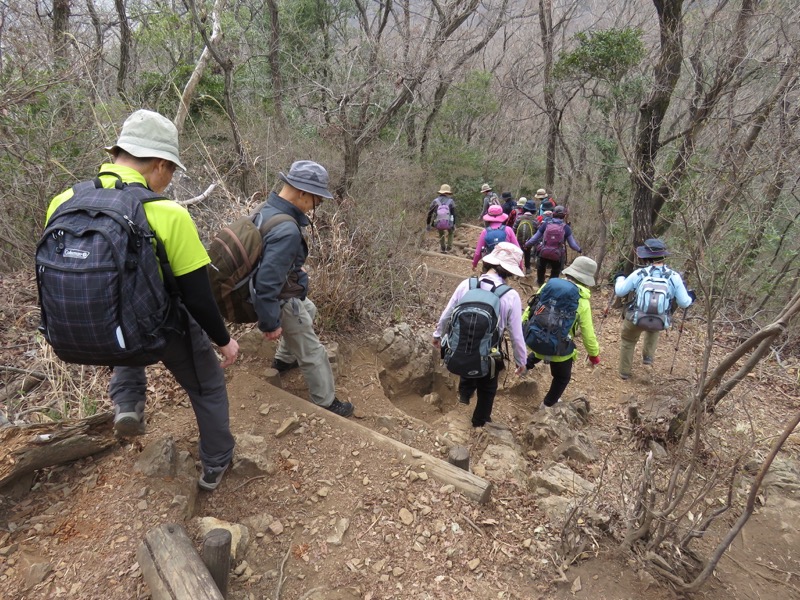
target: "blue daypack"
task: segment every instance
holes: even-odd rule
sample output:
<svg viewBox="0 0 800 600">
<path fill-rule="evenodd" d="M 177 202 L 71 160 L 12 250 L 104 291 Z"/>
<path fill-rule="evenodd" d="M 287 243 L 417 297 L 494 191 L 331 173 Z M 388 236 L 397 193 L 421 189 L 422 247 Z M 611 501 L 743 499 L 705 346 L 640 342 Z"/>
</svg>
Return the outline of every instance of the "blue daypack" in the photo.
<svg viewBox="0 0 800 600">
<path fill-rule="evenodd" d="M 502 356 L 499 349 L 500 335 L 499 328 L 500 298 L 512 288 L 504 283 L 498 286 L 488 280 L 482 280 L 493 285 L 491 290 L 481 289 L 478 277 L 471 277 L 469 281 L 469 289 L 459 301 L 452 312 L 447 331 L 441 340 L 442 356 L 448 371 L 465 378 L 479 378 L 495 374 L 495 361 Z"/>
<path fill-rule="evenodd" d="M 504 225 L 498 228 L 487 228 L 484 240 L 485 246 L 483 251 L 483 255 L 490 254 L 498 243 L 506 241 L 506 226 Z"/>
<path fill-rule="evenodd" d="M 577 310 L 580 293 L 578 286 L 565 279 L 556 278 L 550 280 L 544 285 L 539 294 L 532 299 L 529 304 L 530 309 L 527 322 L 522 326 L 526 345 L 535 352 L 543 356 L 566 356 L 574 352 L 575 346 L 571 331 L 577 316 Z"/>
</svg>

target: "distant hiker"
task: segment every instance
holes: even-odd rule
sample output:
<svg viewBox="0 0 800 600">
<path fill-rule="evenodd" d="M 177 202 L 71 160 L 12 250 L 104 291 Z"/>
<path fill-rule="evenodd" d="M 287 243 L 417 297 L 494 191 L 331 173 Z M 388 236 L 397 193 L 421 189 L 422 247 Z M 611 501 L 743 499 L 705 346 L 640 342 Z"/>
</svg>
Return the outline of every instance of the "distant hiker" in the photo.
<svg viewBox="0 0 800 600">
<path fill-rule="evenodd" d="M 532 248 L 526 245 L 525 241 L 533 237 L 538 227 L 536 220 L 537 207 L 533 200 L 528 200 L 523 197 L 520 201 L 526 200 L 517 210 L 519 211 L 515 221 L 514 229 L 517 240 L 522 240 L 522 247 L 524 255 L 525 271 L 525 276 L 530 275 L 531 271 L 531 260 Z"/>
<path fill-rule="evenodd" d="M 541 188 L 542 189 L 538 189 L 534 197 L 539 201 L 539 215 L 543 215 L 548 210 L 553 211 L 556 205 L 555 202 L 551 196 L 547 193 L 545 189 Z"/>
<path fill-rule="evenodd" d="M 455 205 L 450 186 L 444 183 L 438 192 L 439 195 L 433 200 L 428 211 L 426 221 L 429 227 L 435 228 L 438 232 L 440 248 L 441 253 L 451 252 L 456 220 Z"/>
<path fill-rule="evenodd" d="M 473 271 L 475 270 L 481 258 L 493 251 L 496 245 L 501 242 L 509 242 L 516 246 L 520 246 L 512 228 L 505 225 L 508 217 L 503 211 L 501 206 L 497 205 L 493 205 L 489 207 L 487 214 L 483 216 L 483 220 L 487 223 L 487 227 L 479 235 L 474 254 L 472 264 Z"/>
<path fill-rule="evenodd" d="M 137 211 L 143 207 L 145 222 L 131 228 L 137 232 L 148 225 L 154 236 L 152 244 L 165 253 L 154 266 L 153 281 L 169 289 L 168 277 L 175 286 L 171 310 L 167 310 L 164 346 L 148 357 L 142 355 L 140 365 L 162 362 L 189 396 L 199 430 L 199 454 L 203 469 L 197 485 L 206 490 L 216 489 L 232 459 L 235 441 L 230 431 L 228 398 L 223 370 L 235 362 L 240 346 L 230 335 L 214 301 L 206 269 L 209 259 L 188 210 L 163 196 L 176 168 L 186 170 L 179 157 L 178 131 L 170 120 L 154 111 L 137 110 L 125 120 L 117 143 L 105 149 L 115 161 L 101 165 L 97 179 L 74 186 L 52 199 L 46 215 L 47 223 L 61 227 L 65 217 L 73 220 L 60 231 L 61 248 L 58 252 L 65 264 L 51 269 L 39 266 L 44 337 L 63 325 L 76 328 L 74 339 L 82 341 L 83 349 L 88 352 L 108 330 L 119 349 L 130 345 L 124 314 L 119 315 L 121 325 L 116 325 L 117 311 L 113 304 L 142 299 L 151 283 L 142 276 L 133 288 L 123 285 L 126 273 L 133 272 L 146 257 L 123 256 L 124 271 L 112 271 L 117 257 L 103 254 L 103 243 L 112 239 L 108 232 L 96 237 L 91 250 L 82 251 L 77 239 L 70 236 L 77 231 L 78 219 L 98 231 L 109 221 L 99 207 L 111 202 L 116 209 L 130 211 L 124 218 L 133 226 L 138 218 Z M 101 354 L 94 363 L 89 356 L 80 361 L 84 364 L 112 364 L 109 392 L 114 408 L 114 430 L 120 436 L 136 436 L 145 433 L 145 405 L 148 386 L 145 366 L 117 366 Z M 80 278 L 67 285 L 69 261 L 77 265 Z M 57 283 L 57 307 L 48 301 L 51 286 Z M 221 365 L 212 345 L 211 339 L 223 357 Z M 144 321 L 155 315 L 141 314 L 137 320 Z M 59 314 L 68 309 L 81 312 L 68 315 Z M 145 238 L 133 245 L 152 243 Z M 165 280 L 160 282 L 159 264 Z M 106 258 L 105 265 L 96 261 Z M 113 221 L 121 218 L 114 213 Z"/>
<path fill-rule="evenodd" d="M 312 329 L 317 310 L 313 302 L 307 297 L 309 282 L 304 266 L 308 253 L 308 246 L 301 229 L 311 223 L 305 213 L 315 211 L 325 199 L 331 199 L 332 195 L 328 189 L 329 179 L 327 170 L 318 163 L 307 160 L 293 162 L 288 174 L 279 173 L 279 177 L 284 183 L 279 193 L 271 192 L 260 213 L 264 222 L 277 214 L 289 214 L 294 221 L 277 224 L 265 236 L 263 253 L 260 265 L 253 279 L 254 288 L 253 301 L 258 318 L 258 326 L 267 340 L 279 340 L 272 366 L 280 373 L 299 367 L 307 385 L 313 403 L 343 417 L 349 417 L 355 409 L 350 402 L 341 402 L 336 398 L 334 379 L 327 352 Z"/>
<path fill-rule="evenodd" d="M 686 308 L 692 304 L 696 297 L 693 291 L 687 290 L 680 274 L 665 266 L 665 257 L 670 255 L 662 239 L 646 239 L 642 246 L 636 247 L 636 256 L 646 264 L 626 277 L 621 271 L 615 275 L 615 285 L 614 289 L 616 296 L 623 297 L 634 291 L 634 299 L 626 306 L 621 334 L 619 373 L 623 380 L 629 379 L 632 372 L 633 353 L 640 336 L 644 332 L 644 342 L 642 360 L 643 365 L 653 365 L 661 331 L 668 328 L 671 323 L 671 306 L 673 298 L 679 307 Z"/>
<path fill-rule="evenodd" d="M 542 222 L 534 236 L 525 242 L 525 246 L 536 247 L 537 259 L 537 285 L 544 284 L 546 269 L 550 267 L 550 278 L 556 278 L 560 274 L 562 267 L 566 260 L 566 243 L 579 254 L 583 251 L 573 236 L 571 227 L 564 222 L 566 215 L 566 209 L 561 205 L 554 207 L 552 220 L 548 222 Z"/>
<path fill-rule="evenodd" d="M 513 195 L 509 192 L 503 192 L 501 195 L 501 199 L 503 210 L 505 214 L 510 215 L 511 211 L 516 207 L 516 203 L 513 198 Z"/>
<path fill-rule="evenodd" d="M 481 216 L 482 217 L 487 213 L 489 206 L 494 205 L 500 205 L 500 200 L 497 195 L 493 192 L 491 187 L 488 183 L 484 183 L 481 187 L 481 193 L 484 195 L 483 200 Z"/>
<path fill-rule="evenodd" d="M 526 350 L 521 327 L 521 300 L 517 291 L 505 284 L 511 276 L 523 276 L 519 264 L 522 259 L 522 250 L 509 242 L 500 242 L 492 252 L 482 259 L 486 271 L 479 277 L 472 277 L 459 284 L 441 315 L 433 335 L 433 345 L 442 348 L 443 357 L 449 371 L 459 374 L 458 402 L 468 406 L 473 393 L 477 391 L 477 402 L 472 417 L 472 427 L 480 427 L 491 421 L 491 415 L 498 384 L 498 374 L 506 367 L 500 345 L 504 331 L 508 330 L 511 338 L 516 375 L 525 374 Z"/>
<path fill-rule="evenodd" d="M 523 315 L 523 327 L 527 346 L 532 350 L 526 364 L 529 369 L 541 361 L 549 362 L 552 379 L 550 387 L 543 400 L 545 406 L 550 407 L 556 404 L 569 384 L 574 360 L 578 353 L 574 338 L 580 334 L 590 362 L 594 366 L 600 363 L 600 350 L 594 330 L 590 302 L 590 287 L 595 286 L 596 262 L 588 257 L 579 256 L 563 272 L 564 278 L 551 278 L 540 288 Z"/>
<path fill-rule="evenodd" d="M 543 214 L 536 216 L 537 227 L 543 223 L 548 223 L 552 221 L 553 215 L 553 210 L 547 210 Z"/>
<path fill-rule="evenodd" d="M 516 221 L 519 216 L 523 214 L 523 207 L 527 200 L 525 197 L 520 197 L 516 202 L 513 208 L 509 214 L 509 218 L 506 224 L 511 227 L 515 229 L 516 234 Z"/>
</svg>

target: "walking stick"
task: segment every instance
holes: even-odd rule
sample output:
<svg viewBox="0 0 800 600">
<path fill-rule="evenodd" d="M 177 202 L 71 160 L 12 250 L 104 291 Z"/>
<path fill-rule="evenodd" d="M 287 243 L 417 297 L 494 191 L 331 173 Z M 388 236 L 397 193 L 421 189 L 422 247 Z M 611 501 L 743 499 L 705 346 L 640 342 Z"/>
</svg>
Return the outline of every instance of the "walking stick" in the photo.
<svg viewBox="0 0 800 600">
<path fill-rule="evenodd" d="M 602 329 L 602 327 L 617 297 L 614 291 L 612 286 L 611 294 L 610 295 L 610 299 L 603 312 L 600 321 L 596 330 L 596 335 L 600 336 L 599 335 Z"/>
<path fill-rule="evenodd" d="M 680 342 L 688 310 L 688 307 L 684 308 L 675 347 L 671 367 L 669 372 L 670 376 L 673 372 L 673 371 Z"/>
</svg>

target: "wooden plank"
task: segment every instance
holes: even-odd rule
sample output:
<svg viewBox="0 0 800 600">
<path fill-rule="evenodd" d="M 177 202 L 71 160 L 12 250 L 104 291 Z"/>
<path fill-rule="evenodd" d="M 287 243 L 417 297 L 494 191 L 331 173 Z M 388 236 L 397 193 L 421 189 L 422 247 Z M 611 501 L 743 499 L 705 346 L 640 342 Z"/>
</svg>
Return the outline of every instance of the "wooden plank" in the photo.
<svg viewBox="0 0 800 600">
<path fill-rule="evenodd" d="M 437 269 L 429 268 L 427 270 L 428 274 L 437 275 L 443 277 L 447 277 L 456 279 L 461 280 L 466 279 L 469 277 L 462 275 L 441 270 Z"/>
<path fill-rule="evenodd" d="M 180 524 L 163 524 L 150 530 L 137 550 L 137 559 L 151 594 L 153 600 L 224 600 L 213 579 L 196 550 L 185 529 Z"/>
<path fill-rule="evenodd" d="M 420 254 L 426 256 L 436 257 L 467 262 L 471 264 L 472 260 L 469 258 L 458 256 L 451 253 L 445 254 L 439 252 L 429 251 L 421 251 Z"/>
</svg>

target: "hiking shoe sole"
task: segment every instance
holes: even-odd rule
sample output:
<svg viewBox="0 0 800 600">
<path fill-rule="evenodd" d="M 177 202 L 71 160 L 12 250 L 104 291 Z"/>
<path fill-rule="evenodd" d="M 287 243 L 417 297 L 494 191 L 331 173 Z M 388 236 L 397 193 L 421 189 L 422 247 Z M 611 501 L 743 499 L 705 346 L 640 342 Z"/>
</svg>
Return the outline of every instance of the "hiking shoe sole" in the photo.
<svg viewBox="0 0 800 600">
<path fill-rule="evenodd" d="M 116 414 L 114 421 L 114 430 L 117 435 L 125 437 L 131 437 L 143 435 L 145 432 L 145 424 L 143 419 L 137 412 L 128 412 Z"/>
<path fill-rule="evenodd" d="M 653 358 L 649 357 L 644 357 L 642 363 L 644 365 L 652 365 L 654 361 Z"/>
</svg>

